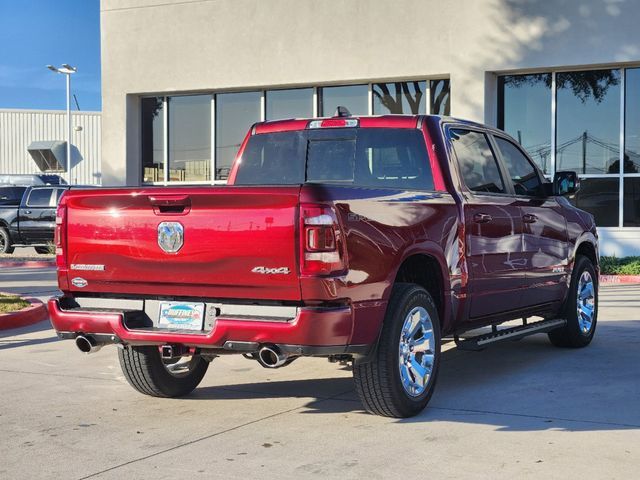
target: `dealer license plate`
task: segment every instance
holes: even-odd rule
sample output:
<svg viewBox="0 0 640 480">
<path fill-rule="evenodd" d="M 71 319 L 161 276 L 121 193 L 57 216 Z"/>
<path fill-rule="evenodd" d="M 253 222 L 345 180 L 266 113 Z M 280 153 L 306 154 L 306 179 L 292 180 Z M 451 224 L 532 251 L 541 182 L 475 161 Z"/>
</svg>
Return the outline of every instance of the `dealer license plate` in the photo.
<svg viewBox="0 0 640 480">
<path fill-rule="evenodd" d="M 160 302 L 158 327 L 162 328 L 182 330 L 202 330 L 204 317 L 204 303 L 168 302 Z"/>
</svg>

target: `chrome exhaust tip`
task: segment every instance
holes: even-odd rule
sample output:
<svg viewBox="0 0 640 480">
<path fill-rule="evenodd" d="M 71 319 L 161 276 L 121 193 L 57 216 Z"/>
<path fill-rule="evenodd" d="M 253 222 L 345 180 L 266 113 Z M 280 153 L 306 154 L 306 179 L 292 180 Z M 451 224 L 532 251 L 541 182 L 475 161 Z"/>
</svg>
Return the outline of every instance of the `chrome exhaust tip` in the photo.
<svg viewBox="0 0 640 480">
<path fill-rule="evenodd" d="M 283 354 L 277 346 L 264 346 L 258 351 L 257 358 L 258 362 L 265 368 L 278 368 L 287 365 L 293 358 Z"/>
<path fill-rule="evenodd" d="M 78 335 L 75 340 L 76 345 L 80 351 L 86 354 L 94 353 L 98 351 L 103 346 L 97 343 L 94 338 L 88 336 Z"/>
</svg>

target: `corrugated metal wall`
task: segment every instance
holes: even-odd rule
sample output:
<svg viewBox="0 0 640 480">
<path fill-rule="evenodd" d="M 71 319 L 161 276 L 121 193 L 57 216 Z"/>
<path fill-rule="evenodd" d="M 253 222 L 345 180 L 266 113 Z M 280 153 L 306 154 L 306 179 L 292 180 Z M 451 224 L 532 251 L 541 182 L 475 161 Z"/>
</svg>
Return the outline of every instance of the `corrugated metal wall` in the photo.
<svg viewBox="0 0 640 480">
<path fill-rule="evenodd" d="M 0 173 L 10 174 L 33 173 L 40 173 L 36 164 L 28 153 L 27 148 L 31 141 L 66 140 L 66 111 L 4 110 L 0 109 Z M 82 184 L 101 184 L 101 112 L 72 112 L 72 145 L 78 149 L 80 155 L 78 163 L 72 169 L 73 183 Z M 74 129 L 78 126 L 82 127 L 81 132 Z"/>
</svg>

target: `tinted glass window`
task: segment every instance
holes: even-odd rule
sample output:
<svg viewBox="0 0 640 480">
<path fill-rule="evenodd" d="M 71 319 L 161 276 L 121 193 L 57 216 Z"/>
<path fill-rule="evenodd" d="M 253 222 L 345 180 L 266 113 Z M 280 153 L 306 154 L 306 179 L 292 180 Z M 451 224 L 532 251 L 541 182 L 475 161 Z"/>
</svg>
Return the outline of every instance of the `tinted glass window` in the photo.
<svg viewBox="0 0 640 480">
<path fill-rule="evenodd" d="M 355 177 L 354 172 L 356 149 L 356 140 L 354 135 L 352 138 L 336 138 L 332 135 L 327 138 L 320 138 L 310 139 L 308 143 L 307 154 L 307 164 L 306 181 L 314 183 L 333 183 L 340 182 L 353 183 Z"/>
<path fill-rule="evenodd" d="M 27 206 L 32 207 L 49 207 L 51 202 L 52 190 L 54 189 L 46 188 L 40 189 L 35 189 L 30 192 L 29 197 L 27 201 Z"/>
<path fill-rule="evenodd" d="M 597 178 L 581 179 L 581 187 L 577 194 L 569 198 L 570 202 L 577 207 L 586 211 L 594 215 L 597 226 L 608 227 L 617 227 L 619 223 L 619 177 L 611 178 Z"/>
<path fill-rule="evenodd" d="M 626 91 L 625 100 L 625 145 L 624 168 L 624 173 L 640 173 L 640 68 L 626 69 L 625 87 Z"/>
<path fill-rule="evenodd" d="M 426 82 L 415 81 L 415 82 L 380 83 L 372 85 L 373 103 L 373 115 L 390 114 L 422 114 L 426 113 L 426 103 L 425 98 Z"/>
<path fill-rule="evenodd" d="M 450 79 L 443 79 L 441 80 L 430 80 L 430 103 L 431 101 L 430 110 L 431 114 L 442 115 L 447 116 L 451 114 L 450 97 Z"/>
<path fill-rule="evenodd" d="M 634 177 L 624 179 L 624 207 L 623 226 L 628 227 L 640 227 L 640 178 Z"/>
<path fill-rule="evenodd" d="M 211 95 L 194 95 L 192 96 L 177 96 L 168 98 L 169 117 L 168 121 L 169 139 L 168 161 L 169 165 L 169 181 L 205 181 L 211 179 L 210 171 L 211 165 Z"/>
<path fill-rule="evenodd" d="M 266 119 L 270 120 L 294 118 L 308 118 L 313 116 L 313 89 L 309 88 L 303 89 L 279 90 L 266 91 Z"/>
<path fill-rule="evenodd" d="M 333 116 L 338 106 L 344 106 L 354 115 L 368 115 L 368 87 L 364 85 L 350 86 L 326 87 L 319 89 L 320 96 L 321 100 L 320 105 L 320 116 Z"/>
<path fill-rule="evenodd" d="M 505 187 L 495 158 L 485 135 L 482 133 L 458 129 L 450 130 L 451 141 L 460 167 L 460 172 L 467 187 L 472 191 L 494 193 L 505 193 Z"/>
<path fill-rule="evenodd" d="M 261 97 L 261 92 L 246 92 L 244 93 L 233 93 L 216 95 L 216 125 L 215 129 L 216 135 L 216 179 L 227 179 L 233 161 L 249 128 L 261 119 L 261 109 L 260 105 Z"/>
<path fill-rule="evenodd" d="M 0 205 L 12 205 L 14 201 L 14 199 L 13 188 L 3 187 L 5 188 L 0 188 Z"/>
<path fill-rule="evenodd" d="M 60 199 L 66 190 L 67 189 L 57 189 L 56 192 L 56 197 L 55 201 L 56 205 L 59 203 Z"/>
<path fill-rule="evenodd" d="M 433 182 L 425 145 L 421 131 L 414 129 L 370 129 L 338 129 L 272 133 L 252 136 L 248 143 L 239 166 L 235 183 L 239 185 L 262 184 L 300 184 L 305 182 L 342 184 L 367 187 L 433 190 Z"/>
<path fill-rule="evenodd" d="M 499 110 L 498 127 L 507 132 L 519 142 L 545 174 L 551 174 L 551 85 L 552 79 L 550 73 L 542 73 L 527 75 L 507 75 L 499 78 Z"/>
<path fill-rule="evenodd" d="M 508 171 L 515 191 L 516 195 L 539 196 L 542 194 L 541 182 L 536 170 L 530 162 L 520 150 L 512 143 L 500 137 L 495 137 L 496 142 Z"/>
<path fill-rule="evenodd" d="M 164 105 L 162 97 L 153 97 L 151 98 L 143 98 L 141 102 L 141 111 L 142 121 L 141 129 L 143 182 L 156 182 L 165 180 L 163 171 L 164 165 L 164 122 L 163 113 Z"/>
<path fill-rule="evenodd" d="M 565 72 L 556 74 L 557 92 L 557 128 L 556 161 L 557 170 L 571 170 L 586 174 L 601 174 L 616 173 L 620 171 L 619 159 L 620 135 L 620 70 L 595 70 L 582 72 Z"/>
<path fill-rule="evenodd" d="M 304 159 L 306 144 L 306 136 L 304 131 L 285 132 L 256 135 L 251 137 L 244 151 L 236 176 L 235 185 L 281 185 L 302 184 L 304 177 Z"/>
<path fill-rule="evenodd" d="M 24 192 L 27 188 L 13 187 L 0 187 L 0 206 L 19 206 Z"/>
</svg>

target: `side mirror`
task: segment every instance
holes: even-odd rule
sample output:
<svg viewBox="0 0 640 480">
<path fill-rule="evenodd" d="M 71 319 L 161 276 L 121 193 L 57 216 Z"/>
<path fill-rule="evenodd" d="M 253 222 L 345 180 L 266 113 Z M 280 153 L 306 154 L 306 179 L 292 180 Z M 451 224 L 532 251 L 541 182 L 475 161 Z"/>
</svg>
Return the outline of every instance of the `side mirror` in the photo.
<svg viewBox="0 0 640 480">
<path fill-rule="evenodd" d="M 555 173 L 553 183 L 553 194 L 559 196 L 571 195 L 577 193 L 580 189 L 580 181 L 576 172 L 572 171 L 560 171 Z"/>
</svg>

